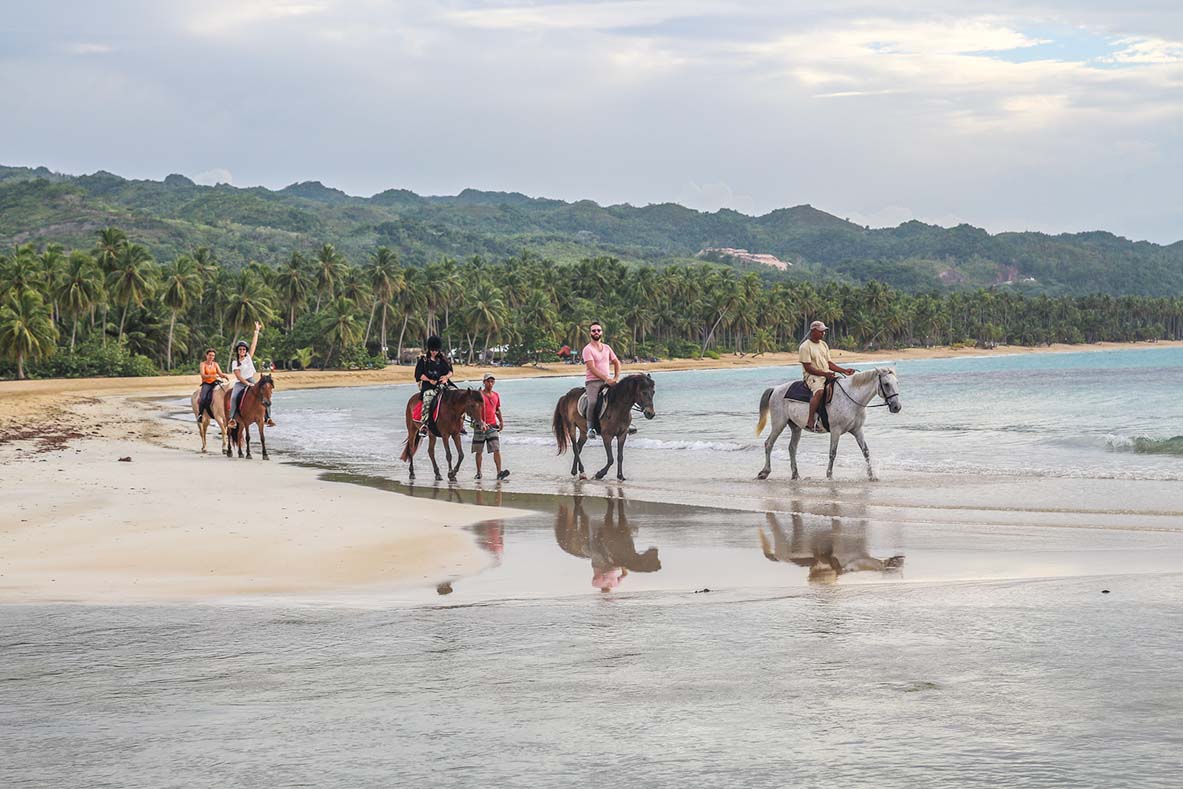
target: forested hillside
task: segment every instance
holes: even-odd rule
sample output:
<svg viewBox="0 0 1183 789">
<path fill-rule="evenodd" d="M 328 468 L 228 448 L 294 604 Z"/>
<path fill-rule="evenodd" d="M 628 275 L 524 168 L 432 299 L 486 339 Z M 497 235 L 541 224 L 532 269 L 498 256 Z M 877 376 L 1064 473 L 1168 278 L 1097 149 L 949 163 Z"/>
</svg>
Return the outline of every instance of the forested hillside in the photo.
<svg viewBox="0 0 1183 789">
<path fill-rule="evenodd" d="M 90 247 L 100 229 L 116 225 L 142 244 L 156 260 L 169 260 L 200 247 L 215 249 L 222 264 L 236 269 L 253 260 L 274 264 L 296 251 L 312 253 L 328 242 L 348 260 L 365 261 L 377 247 L 387 247 L 406 264 L 421 265 L 444 258 L 466 259 L 476 255 L 501 260 L 528 250 L 562 264 L 598 256 L 662 265 L 687 262 L 704 248 L 733 247 L 771 254 L 795 265 L 779 279 L 862 283 L 876 281 L 907 291 L 958 291 L 991 286 L 1052 295 L 1183 295 L 1183 242 L 1166 246 L 1126 240 L 1103 231 L 1053 236 L 1027 232 L 990 234 L 967 224 L 948 229 L 912 221 L 894 228 L 868 229 L 808 206 L 780 209 L 756 218 L 728 210 L 705 214 L 673 204 L 600 206 L 590 201 L 571 202 L 468 189 L 453 197 L 426 197 L 395 188 L 367 198 L 354 197 L 312 181 L 277 190 L 197 185 L 184 176 L 173 175 L 160 182 L 125 179 L 105 172 L 81 176 L 56 175 L 46 168 L 0 167 L 0 248 L 57 243 L 67 248 Z"/>
</svg>

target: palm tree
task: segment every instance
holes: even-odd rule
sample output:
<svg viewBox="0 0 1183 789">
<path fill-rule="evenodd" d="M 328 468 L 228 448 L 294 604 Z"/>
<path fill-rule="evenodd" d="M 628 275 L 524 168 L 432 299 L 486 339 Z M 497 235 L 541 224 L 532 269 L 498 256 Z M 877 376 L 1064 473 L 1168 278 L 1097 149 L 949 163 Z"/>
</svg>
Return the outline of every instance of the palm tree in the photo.
<svg viewBox="0 0 1183 789">
<path fill-rule="evenodd" d="M 398 316 L 402 316 L 402 324 L 399 335 L 397 350 L 397 361 L 401 364 L 402 351 L 406 331 L 409 325 L 422 326 L 425 331 L 429 330 L 429 325 L 423 317 L 423 313 L 426 306 L 426 292 L 428 287 L 421 269 L 408 269 L 405 273 L 403 286 L 397 295 L 396 307 Z"/>
<path fill-rule="evenodd" d="M 345 263 L 344 259 L 331 244 L 324 244 L 316 254 L 315 269 L 315 277 L 317 292 L 317 298 L 314 312 L 320 312 L 322 298 L 332 299 L 335 294 L 336 285 L 344 273 Z"/>
<path fill-rule="evenodd" d="M 368 341 L 372 325 L 377 311 L 381 309 L 380 346 L 385 356 L 387 345 L 387 320 L 394 298 L 405 286 L 405 275 L 399 263 L 397 254 L 386 247 L 379 247 L 374 254 L 367 272 L 370 287 L 373 294 L 373 305 L 363 341 Z"/>
<path fill-rule="evenodd" d="M 15 248 L 14 252 L 10 257 L 4 258 L 0 266 L 0 297 L 7 295 L 11 292 L 19 293 L 25 290 L 40 290 L 44 283 L 42 267 L 36 256 L 31 244 L 25 244 Z"/>
<path fill-rule="evenodd" d="M 227 305 L 227 316 L 232 332 L 239 333 L 252 326 L 257 322 L 264 323 L 270 322 L 274 317 L 272 292 L 253 272 L 243 270 L 234 277 Z"/>
<path fill-rule="evenodd" d="M 275 288 L 280 299 L 280 303 L 287 306 L 289 331 L 294 327 L 296 310 L 304 303 L 313 285 L 312 275 L 308 271 L 307 260 L 298 252 L 292 252 L 289 258 L 276 274 L 275 279 Z"/>
<path fill-rule="evenodd" d="M 33 290 L 28 289 L 10 294 L 0 310 L 0 352 L 7 358 L 16 362 L 18 379 L 25 379 L 24 363 L 28 360 L 36 361 L 53 353 L 59 335 L 50 315 L 50 311 L 39 293 Z"/>
<path fill-rule="evenodd" d="M 172 353 L 175 325 L 178 314 L 187 310 L 193 301 L 199 296 L 202 283 L 197 263 L 190 257 L 183 255 L 164 268 L 162 283 L 162 301 L 171 312 L 165 353 L 168 369 L 172 369 Z"/>
<path fill-rule="evenodd" d="M 128 240 L 125 232 L 113 227 L 108 227 L 99 231 L 94 254 L 96 261 L 104 277 L 114 271 L 117 259 L 122 249 L 127 246 Z M 102 331 L 102 342 L 105 347 L 107 331 L 110 302 L 104 299 L 103 304 Z"/>
<path fill-rule="evenodd" d="M 108 290 L 123 308 L 118 334 L 122 341 L 127 315 L 132 304 L 139 306 L 143 304 L 143 300 L 152 291 L 154 275 L 153 261 L 146 248 L 139 244 L 131 243 L 121 248 L 116 257 L 113 268 L 108 275 Z"/>
<path fill-rule="evenodd" d="M 102 274 L 93 258 L 82 251 L 73 251 L 64 265 L 54 296 L 64 313 L 72 319 L 70 342 L 70 351 L 74 351 L 78 325 L 82 316 L 91 311 L 104 296 Z"/>
<path fill-rule="evenodd" d="M 323 367 L 327 367 L 335 349 L 343 352 L 346 347 L 356 345 L 362 337 L 363 327 L 357 316 L 354 302 L 344 296 L 338 296 L 327 306 L 323 316 L 323 331 L 330 345 L 329 353 L 326 357 Z"/>
</svg>

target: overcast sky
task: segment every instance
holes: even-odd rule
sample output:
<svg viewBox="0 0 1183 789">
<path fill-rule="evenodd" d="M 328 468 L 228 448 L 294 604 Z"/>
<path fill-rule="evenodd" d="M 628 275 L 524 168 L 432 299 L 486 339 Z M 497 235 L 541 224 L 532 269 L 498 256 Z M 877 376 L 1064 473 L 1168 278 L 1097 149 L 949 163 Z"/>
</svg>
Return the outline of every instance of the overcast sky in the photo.
<svg viewBox="0 0 1183 789">
<path fill-rule="evenodd" d="M 614 0 L 610 2 L 263 0 L 24 2 L 5 0 L 0 25 L 0 164 L 44 165 L 71 174 L 107 169 L 125 176 L 157 179 L 176 171 L 201 181 L 277 187 L 313 179 L 363 197 L 393 186 L 442 195 L 470 187 L 633 205 L 671 201 L 708 211 L 727 206 L 749 214 L 804 203 L 877 227 L 915 218 L 946 225 L 965 221 L 993 231 L 1035 229 L 1053 232 L 1104 229 L 1136 239 L 1170 242 L 1183 238 L 1183 7 L 1178 0 L 1123 3 L 1086 0 L 783 3 L 764 0 Z"/>
</svg>

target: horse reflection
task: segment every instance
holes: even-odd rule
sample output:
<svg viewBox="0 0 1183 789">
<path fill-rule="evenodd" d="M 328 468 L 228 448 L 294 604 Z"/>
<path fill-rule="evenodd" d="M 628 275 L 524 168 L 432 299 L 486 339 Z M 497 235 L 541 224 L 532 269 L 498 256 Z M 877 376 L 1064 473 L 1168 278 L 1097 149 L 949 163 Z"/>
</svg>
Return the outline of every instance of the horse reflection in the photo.
<svg viewBox="0 0 1183 789">
<path fill-rule="evenodd" d="M 661 570 L 657 547 L 650 547 L 639 554 L 634 541 L 635 528 L 630 528 L 625 510 L 623 496 L 608 500 L 605 514 L 601 523 L 593 524 L 583 507 L 583 497 L 575 495 L 572 506 L 561 504 L 556 515 L 554 530 L 557 543 L 565 552 L 581 558 L 590 559 L 593 573 L 592 585 L 605 593 L 617 588 L 630 572 L 650 573 Z"/>
<path fill-rule="evenodd" d="M 870 556 L 867 551 L 867 528 L 863 521 L 844 524 L 840 518 L 831 518 L 831 528 L 807 529 L 802 514 L 795 512 L 791 514 L 792 528 L 791 535 L 786 534 L 775 514 L 766 512 L 767 523 L 772 536 L 771 543 L 762 529 L 759 533 L 761 546 L 765 557 L 771 561 L 791 563 L 808 569 L 808 580 L 812 583 L 835 584 L 840 576 L 854 572 L 875 571 L 883 573 L 900 573 L 905 557 L 898 555 L 883 559 Z"/>
</svg>

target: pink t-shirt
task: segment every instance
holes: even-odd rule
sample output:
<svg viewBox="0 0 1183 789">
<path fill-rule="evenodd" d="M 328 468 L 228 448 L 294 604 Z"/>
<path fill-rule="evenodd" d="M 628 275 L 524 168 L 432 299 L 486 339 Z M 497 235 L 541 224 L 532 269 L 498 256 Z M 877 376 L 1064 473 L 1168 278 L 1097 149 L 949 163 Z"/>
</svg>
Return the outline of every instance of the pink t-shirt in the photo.
<svg viewBox="0 0 1183 789">
<path fill-rule="evenodd" d="M 593 368 L 607 377 L 611 377 L 611 362 L 619 360 L 610 346 L 606 344 L 601 344 L 601 349 L 597 351 L 592 343 L 588 343 L 582 350 L 582 358 L 585 364 L 591 360 Z M 598 380 L 598 377 L 589 370 L 585 378 L 586 381 Z"/>
</svg>

